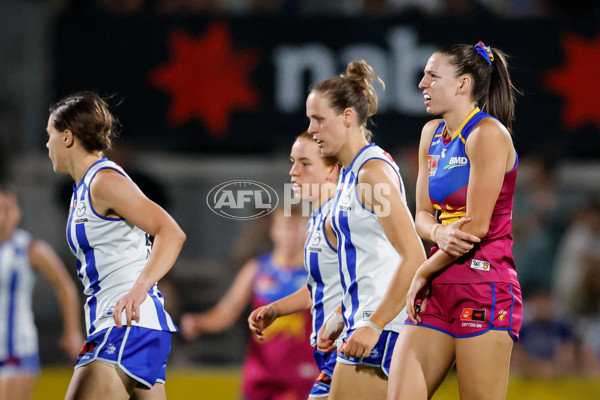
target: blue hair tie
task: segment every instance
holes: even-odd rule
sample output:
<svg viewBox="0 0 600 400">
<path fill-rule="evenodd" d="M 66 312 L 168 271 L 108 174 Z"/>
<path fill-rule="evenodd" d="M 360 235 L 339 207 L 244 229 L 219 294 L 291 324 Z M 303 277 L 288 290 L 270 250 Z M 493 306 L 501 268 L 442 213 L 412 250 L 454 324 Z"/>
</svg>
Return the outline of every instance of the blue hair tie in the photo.
<svg viewBox="0 0 600 400">
<path fill-rule="evenodd" d="M 494 59 L 494 55 L 490 47 L 485 45 L 482 41 L 480 41 L 474 46 L 477 51 L 487 62 L 490 66 L 491 66 Z"/>
</svg>

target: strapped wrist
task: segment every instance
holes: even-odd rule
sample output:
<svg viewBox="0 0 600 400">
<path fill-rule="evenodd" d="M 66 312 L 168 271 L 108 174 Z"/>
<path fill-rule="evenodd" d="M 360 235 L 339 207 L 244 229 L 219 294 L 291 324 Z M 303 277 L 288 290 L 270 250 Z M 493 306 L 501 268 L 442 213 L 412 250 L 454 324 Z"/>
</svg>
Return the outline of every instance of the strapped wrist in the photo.
<svg viewBox="0 0 600 400">
<path fill-rule="evenodd" d="M 324 326 L 324 332 L 323 336 L 328 339 L 331 338 L 331 335 L 335 334 L 339 335 L 342 331 L 344 327 L 344 322 L 342 314 L 334 311 L 334 312 L 330 314 L 329 318 L 326 319 Z"/>
<path fill-rule="evenodd" d="M 387 324 L 379 318 L 374 314 L 373 313 L 369 319 L 369 321 L 375 324 L 381 328 L 383 329 Z"/>
<path fill-rule="evenodd" d="M 366 327 L 368 327 L 374 330 L 379 334 L 380 334 L 383 332 L 383 328 L 374 322 L 370 320 L 369 320 L 363 325 Z"/>
<path fill-rule="evenodd" d="M 334 311 L 334 312 L 330 314 L 329 318 L 327 318 L 326 323 L 331 324 L 335 324 L 342 323 L 344 322 L 342 314 L 337 312 L 338 311 Z"/>
</svg>

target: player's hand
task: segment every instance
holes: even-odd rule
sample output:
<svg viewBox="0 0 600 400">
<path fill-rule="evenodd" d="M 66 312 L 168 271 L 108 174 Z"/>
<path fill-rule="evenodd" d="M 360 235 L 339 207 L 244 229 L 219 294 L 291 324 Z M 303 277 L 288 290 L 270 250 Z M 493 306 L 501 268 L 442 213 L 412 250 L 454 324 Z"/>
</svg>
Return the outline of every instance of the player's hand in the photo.
<svg viewBox="0 0 600 400">
<path fill-rule="evenodd" d="M 276 320 L 278 316 L 276 310 L 271 304 L 261 307 L 253 311 L 250 315 L 248 319 L 249 328 L 254 335 L 260 340 L 264 340 L 264 330 L 269 326 Z"/>
<path fill-rule="evenodd" d="M 199 315 L 200 314 L 186 313 L 182 315 L 180 322 L 180 332 L 186 340 L 192 340 L 198 337 L 201 333 L 201 323 Z"/>
<path fill-rule="evenodd" d="M 470 217 L 464 217 L 449 225 L 440 225 L 435 231 L 435 241 L 440 249 L 453 256 L 458 257 L 468 252 L 473 248 L 475 243 L 478 243 L 482 240 L 476 236 L 463 231 L 461 229 L 464 224 L 472 220 Z"/>
<path fill-rule="evenodd" d="M 408 315 L 412 322 L 417 325 L 423 321 L 419 313 L 425 311 L 427 306 L 427 301 L 430 291 L 430 285 L 427 278 L 420 275 L 417 270 L 417 272 L 414 276 L 407 294 L 406 309 Z"/>
<path fill-rule="evenodd" d="M 59 341 L 59 345 L 65 353 L 71 360 L 75 360 L 79 354 L 81 350 L 84 340 L 82 334 L 78 331 L 64 331 Z"/>
<path fill-rule="evenodd" d="M 370 355 L 373 348 L 377 343 L 381 334 L 381 332 L 370 327 L 365 326 L 357 329 L 353 332 L 345 342 L 342 348 L 343 353 L 347 357 L 353 357 L 357 358 L 366 357 Z"/>
<path fill-rule="evenodd" d="M 135 285 L 132 289 L 116 303 L 114 310 L 113 317 L 118 328 L 123 327 L 123 322 L 122 313 L 125 312 L 126 326 L 131 326 L 133 321 L 139 323 L 140 319 L 140 306 L 146 298 L 148 292 L 140 287 Z"/>
</svg>

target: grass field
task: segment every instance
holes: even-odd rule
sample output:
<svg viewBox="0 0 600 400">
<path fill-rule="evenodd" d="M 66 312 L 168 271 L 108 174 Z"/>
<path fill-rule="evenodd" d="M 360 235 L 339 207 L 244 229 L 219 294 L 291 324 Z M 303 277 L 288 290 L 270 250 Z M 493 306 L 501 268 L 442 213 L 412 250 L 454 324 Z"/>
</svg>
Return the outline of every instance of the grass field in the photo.
<svg viewBox="0 0 600 400">
<path fill-rule="evenodd" d="M 191 399 L 214 400 L 238 400 L 239 378 L 239 369 L 172 369 L 167 371 L 167 396 L 169 400 L 186 400 Z M 591 400 L 600 399 L 600 380 L 587 380 L 580 378 L 567 378 L 555 381 L 535 380 L 528 380 L 517 378 L 512 378 L 509 385 L 507 400 Z M 71 376 L 72 370 L 68 368 L 45 368 L 35 388 L 34 400 L 62 400 Z M 437 400 L 454 400 L 459 399 L 456 378 L 451 374 L 446 380 L 433 398 Z"/>
</svg>

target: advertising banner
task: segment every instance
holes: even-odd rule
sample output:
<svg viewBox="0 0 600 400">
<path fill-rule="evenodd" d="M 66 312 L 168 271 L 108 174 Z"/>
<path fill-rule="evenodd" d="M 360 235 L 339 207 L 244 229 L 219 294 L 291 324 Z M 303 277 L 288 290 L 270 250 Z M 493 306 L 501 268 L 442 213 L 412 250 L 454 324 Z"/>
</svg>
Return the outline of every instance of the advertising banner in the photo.
<svg viewBox="0 0 600 400">
<path fill-rule="evenodd" d="M 426 115 L 422 94 L 417 86 L 428 58 L 437 48 L 454 43 L 476 43 L 480 40 L 509 54 L 513 81 L 524 94 L 518 98 L 514 129 L 517 148 L 521 154 L 549 150 L 563 157 L 596 157 L 600 152 L 600 31 L 596 23 L 580 21 L 576 26 L 554 20 L 503 20 L 487 18 L 441 19 L 413 14 L 391 18 L 251 17 L 222 18 L 139 15 L 129 17 L 65 14 L 57 22 L 54 40 L 54 92 L 57 98 L 79 90 L 94 90 L 105 96 L 112 96 L 113 110 L 123 124 L 122 140 L 139 148 L 194 153 L 270 153 L 288 150 L 293 138 L 308 127 L 304 102 L 311 85 L 343 72 L 349 60 L 366 59 L 386 84 L 385 90 L 378 89 L 381 110 L 373 119 L 374 142 L 391 149 L 417 145 L 422 125 L 433 116 Z"/>
</svg>

